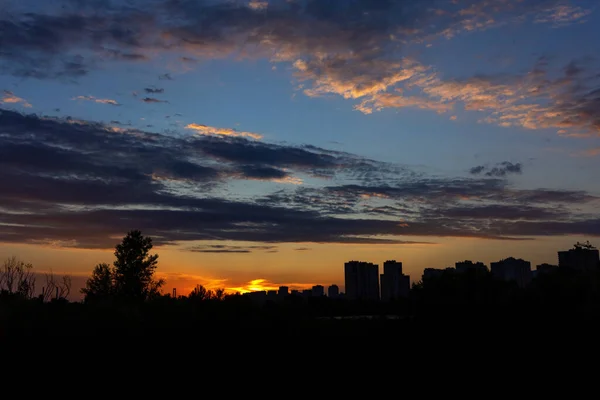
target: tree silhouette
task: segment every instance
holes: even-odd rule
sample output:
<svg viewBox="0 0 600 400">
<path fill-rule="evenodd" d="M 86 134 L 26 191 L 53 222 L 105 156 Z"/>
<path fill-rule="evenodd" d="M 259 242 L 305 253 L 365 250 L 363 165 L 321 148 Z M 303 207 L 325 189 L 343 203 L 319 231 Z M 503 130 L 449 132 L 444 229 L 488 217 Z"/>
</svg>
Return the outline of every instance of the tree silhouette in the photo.
<svg viewBox="0 0 600 400">
<path fill-rule="evenodd" d="M 34 297 L 36 279 L 33 270 L 32 264 L 23 262 L 13 255 L 13 257 L 7 258 L 0 267 L 0 293 L 6 293 L 10 295 L 16 295 L 28 299 Z"/>
<path fill-rule="evenodd" d="M 85 301 L 105 300 L 109 299 L 115 292 L 114 274 L 113 268 L 107 263 L 99 263 L 94 269 L 91 276 L 86 283 L 86 287 L 81 289 L 81 291 L 85 296 Z"/>
<path fill-rule="evenodd" d="M 142 301 L 155 296 L 159 294 L 159 290 L 164 283 L 163 279 L 155 280 L 154 276 L 157 265 L 158 254 L 150 255 L 149 253 L 153 246 L 151 238 L 143 236 L 139 230 L 131 230 L 123 239 L 121 243 L 116 245 L 115 251 L 114 274 L 115 291 L 118 297 L 124 300 L 133 301 Z"/>
<path fill-rule="evenodd" d="M 49 301 L 53 299 L 57 300 L 61 299 L 65 300 L 68 296 L 71 290 L 72 282 L 70 276 L 64 275 L 60 281 L 57 281 L 52 271 L 45 274 L 45 286 L 42 287 L 40 296 L 39 297 L 43 302 Z"/>
</svg>

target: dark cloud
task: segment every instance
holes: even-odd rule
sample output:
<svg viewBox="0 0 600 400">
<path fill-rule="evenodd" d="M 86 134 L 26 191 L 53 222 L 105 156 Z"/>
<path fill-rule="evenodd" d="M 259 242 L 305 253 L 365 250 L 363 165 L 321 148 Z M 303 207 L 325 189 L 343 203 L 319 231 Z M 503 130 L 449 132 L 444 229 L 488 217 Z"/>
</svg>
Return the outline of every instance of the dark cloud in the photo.
<svg viewBox="0 0 600 400">
<path fill-rule="evenodd" d="M 188 251 L 203 253 L 250 253 L 255 251 L 276 252 L 276 246 L 242 246 L 220 245 L 200 245 L 185 249 Z"/>
<path fill-rule="evenodd" d="M 179 1 L 165 0 L 129 0 L 124 4 L 110 1 L 76 2 L 58 1 L 52 12 L 44 13 L 7 11 L 0 19 L 0 72 L 42 79 L 75 79 L 109 61 L 136 61 L 168 52 L 177 54 L 180 61 L 187 64 L 207 58 L 241 55 L 240 59 L 257 57 L 290 64 L 297 80 L 301 82 L 308 96 L 338 95 L 348 99 L 361 99 L 355 109 L 368 113 L 391 107 L 414 107 L 447 112 L 460 100 L 468 110 L 490 111 L 487 122 L 536 129 L 550 128 L 579 130 L 596 135 L 600 133 L 599 82 L 587 73 L 598 68 L 584 65 L 586 61 L 578 60 L 566 66 L 560 79 L 545 69 L 547 65 L 536 65 L 537 74 L 526 74 L 512 81 L 514 87 L 488 81 L 486 77 L 477 76 L 460 80 L 432 79 L 431 70 L 404 54 L 403 46 L 408 43 L 420 43 L 527 21 L 555 24 L 579 23 L 590 10 L 565 3 L 561 0 L 532 0 L 519 2 L 466 0 L 370 0 L 336 1 L 314 0 L 294 1 L 274 0 L 269 2 L 267 12 L 246 2 Z M 415 80 L 424 86 L 414 97 L 397 96 L 395 89 L 409 89 Z M 518 94 L 524 86 L 528 95 L 527 102 Z M 172 75 L 166 73 L 159 76 L 159 80 L 173 80 Z M 145 98 L 146 102 L 159 102 L 152 98 Z M 89 4 L 103 4 L 98 9 Z"/>
<path fill-rule="evenodd" d="M 168 103 L 168 101 L 164 100 L 157 99 L 157 98 L 146 97 L 142 99 L 143 102 L 148 103 Z"/>
<path fill-rule="evenodd" d="M 439 216 L 445 218 L 466 219 L 513 220 L 549 220 L 547 219 L 561 220 L 568 217 L 569 213 L 562 207 L 536 206 L 531 206 L 516 204 L 495 204 L 497 205 L 473 206 L 459 206 L 447 209 L 436 209 L 432 211 Z"/>
<path fill-rule="evenodd" d="M 143 90 L 147 93 L 152 94 L 160 94 L 164 92 L 164 89 L 162 88 L 146 88 Z"/>
<path fill-rule="evenodd" d="M 219 138 L 203 136 L 169 136 L 132 129 L 115 128 L 94 122 L 25 115 L 12 111 L 0 110 L 0 210 L 0 242 L 60 243 L 64 246 L 107 248 L 114 246 L 114 237 L 132 229 L 140 229 L 155 238 L 157 244 L 196 240 L 228 240 L 273 243 L 349 243 L 400 244 L 416 243 L 405 237 L 426 236 L 463 236 L 499 239 L 522 239 L 528 236 L 570 234 L 597 235 L 599 224 L 593 206 L 598 198 L 586 192 L 511 188 L 504 179 L 486 177 L 482 179 L 449 178 L 412 174 L 351 155 L 308 146 L 294 147 L 239 138 Z M 390 181 L 376 185 L 348 184 L 320 187 L 286 186 L 273 192 L 244 199 L 222 190 L 229 179 L 247 179 L 280 180 L 284 173 L 309 172 L 316 168 L 326 171 L 338 181 L 359 180 L 369 166 L 375 171 L 383 168 Z M 276 251 L 260 247 L 226 248 L 206 247 L 202 250 Z"/>
<path fill-rule="evenodd" d="M 271 168 L 294 168 L 311 171 L 326 170 L 331 170 L 341 167 L 341 164 L 345 161 L 343 155 L 336 156 L 314 149 L 278 145 L 257 141 L 250 141 L 244 138 L 236 137 L 228 137 L 200 136 L 194 144 L 205 154 L 219 160 L 242 164 L 246 172 L 252 174 L 264 175 L 273 174 L 281 176 L 282 172 L 276 171 Z M 264 167 L 273 167 L 268 169 Z"/>
<path fill-rule="evenodd" d="M 473 167 L 468 171 L 472 174 L 476 175 L 481 173 L 487 168 L 484 166 L 475 166 L 477 167 Z"/>
<path fill-rule="evenodd" d="M 290 175 L 285 171 L 280 169 L 267 166 L 255 165 L 244 165 L 240 166 L 239 170 L 244 177 L 254 179 L 265 179 L 269 180 L 280 179 L 284 179 Z"/>
<path fill-rule="evenodd" d="M 255 45 L 261 54 L 272 54 L 273 48 L 290 50 L 297 55 L 330 54 L 354 52 L 358 57 L 352 60 L 357 66 L 366 65 L 361 62 L 385 57 L 385 52 L 396 48 L 397 39 L 420 40 L 434 36 L 450 36 L 461 32 L 485 29 L 495 24 L 489 22 L 518 17 L 552 8 L 559 0 L 534 0 L 506 6 L 502 1 L 481 2 L 470 0 L 460 3 L 429 0 L 358 0 L 347 2 L 316 0 L 307 0 L 302 2 L 270 1 L 267 15 L 261 10 L 230 2 L 152 0 L 132 0 L 124 4 L 109 1 L 89 2 L 58 1 L 52 13 L 26 13 L 6 12 L 0 21 L 2 57 L 8 59 L 13 66 L 40 78 L 45 66 L 55 73 L 61 70 L 58 60 L 69 54 L 85 54 L 89 64 L 95 64 L 100 59 L 118 59 L 134 61 L 146 58 L 144 51 L 148 49 L 174 50 L 192 48 L 196 54 L 215 52 L 228 53 Z M 188 56 L 181 56 L 182 61 L 191 63 L 195 60 Z M 171 79 L 170 75 L 164 74 L 162 79 Z M 96 7 L 89 4 L 103 4 Z"/>
<path fill-rule="evenodd" d="M 469 172 L 474 175 L 478 175 L 483 173 L 485 176 L 492 177 L 503 177 L 510 174 L 522 174 L 523 170 L 521 163 L 513 163 L 505 161 L 495 165 L 491 167 L 482 165 L 471 168 Z"/>
</svg>

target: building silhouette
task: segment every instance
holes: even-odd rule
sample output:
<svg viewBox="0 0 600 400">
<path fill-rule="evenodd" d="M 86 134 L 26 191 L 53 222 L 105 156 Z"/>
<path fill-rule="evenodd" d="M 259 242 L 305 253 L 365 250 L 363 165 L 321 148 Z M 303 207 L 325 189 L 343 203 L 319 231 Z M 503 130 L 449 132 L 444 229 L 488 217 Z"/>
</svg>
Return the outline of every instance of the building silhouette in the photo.
<svg viewBox="0 0 600 400">
<path fill-rule="evenodd" d="M 540 276 L 540 275 L 553 272 L 557 270 L 558 270 L 559 266 L 550 264 L 544 263 L 536 266 L 536 270 L 534 271 L 533 272 L 534 277 Z"/>
<path fill-rule="evenodd" d="M 338 298 L 339 296 L 339 288 L 337 285 L 333 284 L 328 287 L 328 297 L 331 298 Z"/>
<path fill-rule="evenodd" d="M 582 244 L 578 242 L 578 243 L 574 245 L 574 248 L 566 251 L 558 251 L 558 257 L 559 267 L 574 269 L 580 271 L 592 271 L 600 267 L 599 251 L 588 243 Z"/>
<path fill-rule="evenodd" d="M 455 267 L 457 273 L 466 273 L 472 271 L 476 273 L 484 273 L 488 272 L 487 266 L 481 262 L 475 262 L 475 263 L 470 260 L 464 260 L 466 261 L 456 262 Z"/>
<path fill-rule="evenodd" d="M 442 277 L 444 274 L 453 273 L 455 272 L 455 269 L 451 267 L 448 267 L 443 269 L 435 268 L 425 268 L 422 275 L 422 280 L 425 281 L 430 279 Z"/>
<path fill-rule="evenodd" d="M 384 301 L 388 301 L 396 299 L 408 297 L 410 289 L 410 277 L 403 274 L 402 266 L 402 262 L 398 262 L 394 260 L 389 260 L 384 262 L 384 271 L 381 275 L 381 299 Z"/>
<path fill-rule="evenodd" d="M 285 286 L 280 286 L 278 291 L 278 295 L 281 297 L 284 297 L 288 295 L 289 293 L 289 287 Z"/>
<path fill-rule="evenodd" d="M 531 263 L 522 259 L 517 259 L 510 257 L 506 259 L 491 263 L 491 272 L 494 277 L 506 281 L 515 281 L 519 287 L 524 288 L 531 282 L 532 278 Z"/>
<path fill-rule="evenodd" d="M 346 297 L 352 300 L 379 300 L 379 269 L 377 264 L 359 261 L 349 261 L 344 264 L 345 279 Z"/>
<path fill-rule="evenodd" d="M 325 295 L 324 286 L 320 285 L 316 285 L 312 287 L 312 296 L 315 297 L 321 297 Z"/>
</svg>

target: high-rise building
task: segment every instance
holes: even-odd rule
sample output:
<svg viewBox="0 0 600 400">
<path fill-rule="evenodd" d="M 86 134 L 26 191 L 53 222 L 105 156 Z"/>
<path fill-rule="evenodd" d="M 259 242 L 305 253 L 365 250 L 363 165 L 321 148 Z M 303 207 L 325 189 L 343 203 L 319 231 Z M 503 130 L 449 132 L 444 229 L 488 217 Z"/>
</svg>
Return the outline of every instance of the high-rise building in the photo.
<svg viewBox="0 0 600 400">
<path fill-rule="evenodd" d="M 469 260 L 464 261 L 455 263 L 456 273 L 465 273 L 470 271 L 474 271 L 477 273 L 484 273 L 488 271 L 487 266 L 481 262 L 473 262 Z"/>
<path fill-rule="evenodd" d="M 289 287 L 285 286 L 280 286 L 278 291 L 278 295 L 281 297 L 287 296 L 289 293 Z"/>
<path fill-rule="evenodd" d="M 599 251 L 587 242 L 584 244 L 579 243 L 575 244 L 574 248 L 566 251 L 559 251 L 558 254 L 559 267 L 564 268 L 569 268 L 581 271 L 589 271 L 594 270 L 600 267 Z"/>
<path fill-rule="evenodd" d="M 384 262 L 384 272 L 381 276 L 381 299 L 384 301 L 390 301 L 390 300 L 408 297 L 410 288 L 410 277 L 402 273 L 402 263 L 394 260 L 389 260 Z"/>
<path fill-rule="evenodd" d="M 325 292 L 324 291 L 324 287 L 321 285 L 316 285 L 312 287 L 312 296 L 315 297 L 320 297 L 324 296 Z"/>
<path fill-rule="evenodd" d="M 515 281 L 519 287 L 525 287 L 530 283 L 532 278 L 531 262 L 520 259 L 516 259 L 512 257 L 496 262 L 491 262 L 491 272 L 494 277 L 507 281 Z"/>
<path fill-rule="evenodd" d="M 379 300 L 379 269 L 377 264 L 359 261 L 349 261 L 344 264 L 345 279 L 346 297 L 353 300 Z"/>
<path fill-rule="evenodd" d="M 328 287 L 328 297 L 331 298 L 338 298 L 339 296 L 339 288 L 337 285 L 333 284 Z"/>
</svg>

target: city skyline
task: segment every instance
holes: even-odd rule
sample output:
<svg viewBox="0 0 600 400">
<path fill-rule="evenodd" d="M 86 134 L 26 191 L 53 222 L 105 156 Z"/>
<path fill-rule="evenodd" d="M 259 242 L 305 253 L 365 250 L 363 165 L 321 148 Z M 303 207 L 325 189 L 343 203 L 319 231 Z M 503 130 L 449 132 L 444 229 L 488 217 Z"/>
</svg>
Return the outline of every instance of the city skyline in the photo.
<svg viewBox="0 0 600 400">
<path fill-rule="evenodd" d="M 506 282 L 513 282 L 521 289 L 526 289 L 536 277 L 542 274 L 551 274 L 561 269 L 567 269 L 574 272 L 597 273 L 600 269 L 600 251 L 588 242 L 584 243 L 577 242 L 571 249 L 557 251 L 557 264 L 544 263 L 536 265 L 534 270 L 529 261 L 510 256 L 491 263 L 489 267 L 480 261 L 465 260 L 455 262 L 453 266 L 442 268 L 425 268 L 420 279 L 411 284 L 409 276 L 403 274 L 403 263 L 396 260 L 386 260 L 383 264 L 383 270 L 379 270 L 379 264 L 366 261 L 351 260 L 344 263 L 344 284 L 345 292 L 340 292 L 337 284 L 328 285 L 327 297 L 334 299 L 339 298 L 352 301 L 379 301 L 386 302 L 410 298 L 411 287 L 415 284 L 420 285 L 432 279 L 443 277 L 449 273 L 461 275 L 472 273 L 481 277 L 488 273 L 496 279 Z M 324 285 L 316 285 L 309 289 L 289 291 L 289 287 L 281 287 L 277 290 L 262 290 L 243 293 L 262 303 L 267 300 L 280 301 L 291 294 L 305 298 L 324 297 L 326 294 Z"/>
<path fill-rule="evenodd" d="M 96 264 L 111 261 L 114 246 L 129 229 L 138 229 L 153 238 L 160 265 L 157 273 L 167 281 L 164 291 L 190 292 L 196 285 L 233 291 L 276 290 L 280 285 L 301 290 L 319 284 L 344 284 L 340 266 L 349 260 L 402 261 L 404 273 L 416 282 L 425 268 L 447 266 L 465 258 L 489 264 L 511 256 L 534 264 L 556 264 L 556 249 L 568 249 L 576 242 L 600 243 L 600 88 L 599 61 L 600 10 L 593 0 L 454 1 L 404 0 L 351 0 L 344 2 L 317 0 L 214 0 L 198 1 L 142 0 L 55 1 L 7 0 L 0 10 L 0 260 L 15 255 L 40 271 L 74 276 L 74 287 L 81 287 Z"/>
</svg>

